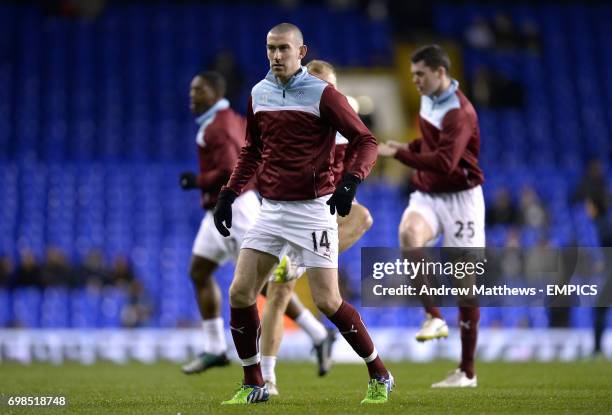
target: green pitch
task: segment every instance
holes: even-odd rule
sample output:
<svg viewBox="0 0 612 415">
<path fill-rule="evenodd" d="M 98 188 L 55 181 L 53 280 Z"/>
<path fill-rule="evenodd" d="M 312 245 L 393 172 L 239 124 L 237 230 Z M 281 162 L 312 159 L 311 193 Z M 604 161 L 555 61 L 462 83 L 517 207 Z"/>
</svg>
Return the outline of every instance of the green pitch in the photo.
<svg viewBox="0 0 612 415">
<path fill-rule="evenodd" d="M 358 404 L 366 392 L 367 373 L 361 365 L 336 365 L 326 378 L 316 378 L 314 365 L 309 363 L 280 364 L 278 368 L 280 395 L 265 404 L 226 408 L 218 404 L 232 395 L 241 377 L 240 367 L 235 363 L 227 368 L 217 368 L 200 375 L 185 376 L 181 373 L 178 366 L 166 363 L 152 365 L 132 364 L 126 365 L 98 364 L 90 366 L 67 364 L 60 366 L 37 364 L 26 366 L 0 362 L 0 392 L 3 401 L 0 405 L 0 414 L 23 413 L 52 414 L 61 413 L 108 414 L 264 414 L 268 415 L 313 414 L 441 414 L 550 414 L 567 413 L 610 414 L 612 410 L 612 362 L 598 361 L 571 363 L 482 363 L 478 365 L 479 387 L 471 390 L 430 390 L 430 384 L 441 379 L 454 365 L 450 361 L 424 364 L 401 363 L 389 365 L 398 383 L 389 403 L 381 407 L 365 407 Z M 69 402 L 65 409 L 51 408 L 15 409 L 7 406 L 7 397 L 12 395 L 27 396 L 66 396 Z"/>
</svg>

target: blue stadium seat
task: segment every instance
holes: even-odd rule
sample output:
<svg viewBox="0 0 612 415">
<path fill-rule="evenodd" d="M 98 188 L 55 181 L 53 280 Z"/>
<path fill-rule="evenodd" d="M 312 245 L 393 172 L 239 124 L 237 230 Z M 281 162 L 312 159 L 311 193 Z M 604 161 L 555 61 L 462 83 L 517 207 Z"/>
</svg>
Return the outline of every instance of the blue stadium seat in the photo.
<svg viewBox="0 0 612 415">
<path fill-rule="evenodd" d="M 571 322 L 571 327 L 588 328 L 592 328 L 592 315 L 593 309 L 589 307 L 572 307 L 570 316 Z"/>
<path fill-rule="evenodd" d="M 99 289 L 89 288 L 84 289 L 74 289 L 70 294 L 70 308 L 71 314 L 70 318 L 71 322 L 71 327 L 86 328 L 94 328 L 98 326 L 100 295 Z"/>
<path fill-rule="evenodd" d="M 7 327 L 12 321 L 11 305 L 12 303 L 11 298 L 11 294 L 7 288 L 0 287 L 0 327 Z"/>
<path fill-rule="evenodd" d="M 121 327 L 121 312 L 126 303 L 126 293 L 115 287 L 105 287 L 102 292 L 101 299 L 99 305 L 99 323 L 101 327 Z"/>
<path fill-rule="evenodd" d="M 41 294 L 38 288 L 30 287 L 26 287 L 13 290 L 13 312 L 14 324 L 20 327 L 33 328 L 39 327 L 40 323 L 40 312 Z"/>
</svg>

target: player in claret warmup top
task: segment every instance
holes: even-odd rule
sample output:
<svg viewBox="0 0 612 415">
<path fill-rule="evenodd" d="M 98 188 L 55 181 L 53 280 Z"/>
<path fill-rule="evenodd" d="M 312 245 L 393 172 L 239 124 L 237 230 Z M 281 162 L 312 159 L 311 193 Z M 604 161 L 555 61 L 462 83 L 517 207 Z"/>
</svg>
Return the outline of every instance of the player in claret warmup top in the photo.
<svg viewBox="0 0 612 415">
<path fill-rule="evenodd" d="M 203 352 L 181 367 L 185 374 L 199 373 L 215 366 L 226 366 L 229 362 L 226 355 L 227 347 L 221 310 L 221 294 L 213 275 L 218 266 L 228 260 L 235 261 L 246 230 L 254 224 L 260 209 L 260 202 L 250 182 L 235 203 L 235 218 L 232 238 L 222 238 L 215 228 L 212 214 L 208 211 L 214 207 L 221 187 L 227 182 L 236 163 L 244 140 L 246 120 L 229 107 L 229 103 L 225 98 L 225 79 L 217 72 L 202 72 L 194 77 L 190 86 L 190 108 L 200 126 L 196 138 L 200 171 L 197 175 L 192 172 L 181 173 L 180 184 L 184 190 L 198 189 L 202 192 L 201 200 L 203 209 L 207 211 L 194 242 L 190 273 L 196 293 L 196 299 L 203 321 Z M 291 317 L 310 336 L 317 351 L 319 367 L 329 368 L 330 357 L 321 351 L 330 347 L 333 337 L 329 338 L 326 328 L 302 305 L 294 294 L 288 300 L 291 307 Z"/>
<path fill-rule="evenodd" d="M 481 186 L 485 178 L 478 164 L 480 140 L 477 116 L 472 105 L 459 89 L 458 81 L 449 78 L 450 60 L 443 49 L 435 45 L 421 47 L 413 54 L 411 68 L 413 81 L 422 96 L 419 117 L 419 125 L 423 137 L 407 145 L 391 141 L 379 145 L 379 155 L 392 156 L 416 170 L 411 182 L 417 190 L 411 196 L 409 204 L 402 217 L 399 229 L 401 247 L 414 248 L 426 246 L 442 234 L 444 247 L 466 247 L 477 248 L 485 246 L 484 201 Z M 474 367 L 474 358 L 480 312 L 478 307 L 459 306 L 459 315 L 461 331 L 462 355 L 459 368 L 433 387 L 475 387 L 477 383 Z M 417 335 L 417 340 L 422 341 L 448 336 L 448 329 L 437 307 L 425 305 L 429 317 Z"/>
<path fill-rule="evenodd" d="M 203 352 L 197 358 L 183 366 L 183 371 L 188 374 L 200 372 L 214 366 L 226 366 L 229 362 L 226 355 L 227 348 L 223 319 L 221 315 L 221 293 L 213 274 L 219 265 L 230 259 L 235 259 L 239 246 L 245 233 L 254 223 L 260 208 L 260 203 L 252 184 L 246 185 L 236 203 L 236 225 L 232 238 L 222 238 L 215 229 L 213 217 L 209 211 L 215 206 L 220 189 L 230 176 L 244 142 L 245 119 L 230 108 L 228 100 L 224 98 L 225 90 L 225 81 L 222 76 L 215 72 L 201 72 L 193 78 L 190 87 L 190 108 L 200 126 L 196 138 L 200 173 L 184 172 L 180 178 L 180 184 L 183 189 L 201 189 L 201 205 L 207 212 L 202 221 L 193 246 L 190 274 L 196 293 L 196 298 L 203 321 Z"/>
<path fill-rule="evenodd" d="M 226 404 L 241 404 L 267 401 L 268 395 L 261 372 L 258 345 L 260 322 L 255 303 L 257 295 L 268 275 L 288 247 L 297 252 L 298 265 L 306 267 L 314 303 L 338 328 L 347 341 L 366 363 L 369 373 L 368 393 L 362 403 L 385 403 L 394 381 L 380 358 L 358 312 L 341 298 L 338 287 L 337 263 L 338 245 L 336 211 L 342 216 L 348 215 L 358 185 L 369 173 L 376 160 L 376 141 L 343 96 L 332 86 L 311 74 L 300 64 L 307 51 L 300 29 L 291 24 L 283 23 L 272 28 L 267 35 L 267 53 L 271 70 L 252 90 L 248 105 L 246 142 L 229 182 L 222 190 L 214 212 L 215 224 L 222 235 L 229 236 L 232 223 L 232 204 L 255 174 L 263 200 L 261 212 L 254 226 L 247 232 L 239 254 L 235 275 L 230 290 L 232 336 L 244 369 L 244 384 Z M 347 138 L 356 151 L 355 161 L 335 189 L 331 170 L 336 130 Z"/>
<path fill-rule="evenodd" d="M 268 286 L 268 301 L 265 306 L 263 318 L 261 342 L 262 360 L 261 364 L 264 380 L 268 388 L 270 395 L 278 395 L 275 368 L 276 359 L 283 333 L 283 313 L 294 317 L 303 307 L 292 296 L 296 281 L 302 274 L 303 269 L 294 270 L 290 262 L 284 256 Z M 349 215 L 337 217 L 340 253 L 348 249 L 371 227 L 373 222 L 369 211 L 354 200 Z M 339 183 L 345 170 L 349 169 L 355 155 L 354 151 L 347 151 L 349 141 L 340 134 L 336 132 L 334 160 L 332 167 L 335 186 Z M 331 349 L 335 334 L 331 331 L 320 345 L 316 345 L 315 349 L 319 362 L 319 376 L 326 374 L 331 365 Z M 306 66 L 309 72 L 336 87 L 337 79 L 334 67 L 327 62 L 320 60 L 312 60 Z"/>
</svg>

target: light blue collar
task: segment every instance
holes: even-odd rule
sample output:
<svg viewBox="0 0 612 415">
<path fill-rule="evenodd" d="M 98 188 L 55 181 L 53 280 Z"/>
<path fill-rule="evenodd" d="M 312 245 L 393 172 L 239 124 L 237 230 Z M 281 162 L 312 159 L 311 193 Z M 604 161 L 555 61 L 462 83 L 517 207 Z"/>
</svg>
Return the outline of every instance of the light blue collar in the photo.
<svg viewBox="0 0 612 415">
<path fill-rule="evenodd" d="M 267 80 L 271 82 L 284 89 L 288 89 L 294 84 L 304 78 L 308 73 L 306 66 L 301 66 L 299 71 L 291 77 L 287 83 L 283 85 L 272 72 L 273 71 L 269 70 L 265 78 Z"/>
<path fill-rule="evenodd" d="M 218 101 L 210 108 L 207 111 L 196 118 L 196 123 L 201 126 L 207 121 L 211 119 L 218 111 L 223 110 L 229 108 L 230 104 L 228 100 L 223 98 Z"/>
<path fill-rule="evenodd" d="M 455 79 L 451 79 L 451 83 L 449 87 L 441 95 L 437 96 L 433 95 L 429 96 L 429 97 L 435 105 L 436 104 L 444 101 L 450 97 L 450 96 L 454 95 L 457 90 L 459 86 L 459 82 Z"/>
</svg>

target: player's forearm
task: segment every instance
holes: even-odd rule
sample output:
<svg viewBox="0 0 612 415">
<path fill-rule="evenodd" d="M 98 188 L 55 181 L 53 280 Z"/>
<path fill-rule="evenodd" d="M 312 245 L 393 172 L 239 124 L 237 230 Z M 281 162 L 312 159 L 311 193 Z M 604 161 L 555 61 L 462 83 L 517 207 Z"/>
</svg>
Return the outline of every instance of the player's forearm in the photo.
<svg viewBox="0 0 612 415">
<path fill-rule="evenodd" d="M 452 156 L 440 151 L 424 153 L 415 153 L 407 149 L 398 149 L 396 153 L 395 158 L 404 164 L 418 170 L 430 171 L 442 174 L 450 174 L 456 166 L 453 162 Z"/>
<path fill-rule="evenodd" d="M 414 140 L 407 145 L 407 148 L 414 153 L 419 153 L 421 150 L 422 141 L 424 141 L 420 138 Z"/>
<path fill-rule="evenodd" d="M 226 187 L 233 191 L 239 195 L 244 187 L 247 185 L 255 173 L 259 164 L 260 159 L 248 154 L 245 147 L 238 162 L 231 175 Z M 248 155 L 243 157 L 244 153 Z"/>
<path fill-rule="evenodd" d="M 359 136 L 351 142 L 352 151 L 353 153 L 351 156 L 352 161 L 349 165 L 345 166 L 345 171 L 358 177 L 359 179 L 364 180 L 370 173 L 376 162 L 377 156 L 377 143 L 375 138 L 370 134 L 365 134 L 360 136 Z"/>
</svg>

